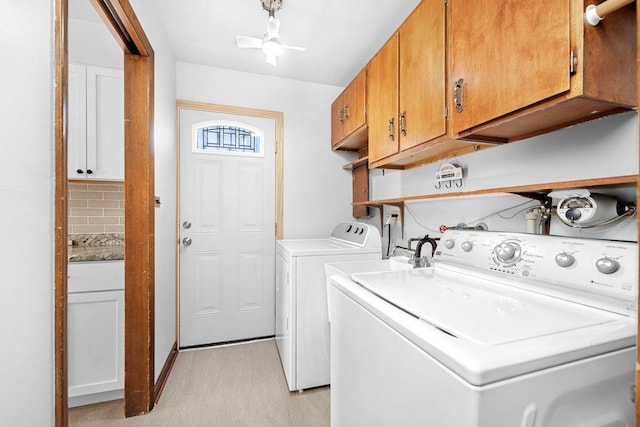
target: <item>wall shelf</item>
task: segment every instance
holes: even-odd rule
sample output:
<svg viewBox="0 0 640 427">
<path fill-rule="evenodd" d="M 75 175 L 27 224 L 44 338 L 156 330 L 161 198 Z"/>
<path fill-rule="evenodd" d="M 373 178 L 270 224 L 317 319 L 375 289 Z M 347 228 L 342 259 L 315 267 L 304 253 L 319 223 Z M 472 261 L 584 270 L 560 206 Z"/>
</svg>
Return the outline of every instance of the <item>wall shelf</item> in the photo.
<svg viewBox="0 0 640 427">
<path fill-rule="evenodd" d="M 571 188 L 598 187 L 614 187 L 618 185 L 629 184 L 636 184 L 640 178 L 640 175 L 628 175 L 612 177 L 547 183 L 495 188 L 477 190 L 430 194 L 376 200 L 354 203 L 354 205 L 395 205 L 406 202 L 433 199 L 480 195 L 484 194 L 507 193 L 519 194 L 526 197 L 537 198 L 542 194 L 547 193 L 553 190 Z"/>
<path fill-rule="evenodd" d="M 402 237 L 404 240 L 404 206 L 406 202 L 455 197 L 473 196 L 477 195 L 503 193 L 511 193 L 535 199 L 540 199 L 553 190 L 572 188 L 597 187 L 609 188 L 627 184 L 632 184 L 636 185 L 640 179 L 640 175 L 628 175 L 622 176 L 581 180 L 566 181 L 547 183 L 505 187 L 477 190 L 410 196 L 353 203 L 353 206 L 365 206 L 378 209 L 380 216 L 380 231 L 384 226 L 384 205 L 396 207 L 400 210 L 400 218 L 402 229 Z"/>
<path fill-rule="evenodd" d="M 360 166 L 364 165 L 368 163 L 368 156 L 364 156 L 359 158 L 353 162 L 350 163 L 343 166 L 342 168 L 346 170 L 350 169 L 354 169 Z"/>
</svg>

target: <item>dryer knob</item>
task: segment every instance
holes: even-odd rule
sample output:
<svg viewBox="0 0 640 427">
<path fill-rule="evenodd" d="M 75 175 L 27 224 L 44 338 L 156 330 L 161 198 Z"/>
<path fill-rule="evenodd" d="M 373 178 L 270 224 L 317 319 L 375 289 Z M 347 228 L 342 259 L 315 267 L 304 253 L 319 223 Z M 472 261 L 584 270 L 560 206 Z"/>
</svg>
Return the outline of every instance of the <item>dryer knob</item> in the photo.
<svg viewBox="0 0 640 427">
<path fill-rule="evenodd" d="M 572 265 L 575 261 L 575 257 L 572 255 L 565 252 L 556 255 L 555 259 L 557 264 L 562 267 L 568 267 Z"/>
<path fill-rule="evenodd" d="M 466 252 L 470 252 L 473 248 L 473 243 L 469 241 L 466 241 L 461 244 L 462 249 Z"/>
<path fill-rule="evenodd" d="M 602 273 L 606 274 L 610 274 L 614 273 L 619 270 L 620 264 L 615 260 L 607 257 L 596 260 L 596 265 L 597 269 Z"/>
<path fill-rule="evenodd" d="M 451 239 L 447 239 L 444 243 L 445 247 L 448 249 L 452 249 L 455 245 L 455 241 Z"/>
</svg>

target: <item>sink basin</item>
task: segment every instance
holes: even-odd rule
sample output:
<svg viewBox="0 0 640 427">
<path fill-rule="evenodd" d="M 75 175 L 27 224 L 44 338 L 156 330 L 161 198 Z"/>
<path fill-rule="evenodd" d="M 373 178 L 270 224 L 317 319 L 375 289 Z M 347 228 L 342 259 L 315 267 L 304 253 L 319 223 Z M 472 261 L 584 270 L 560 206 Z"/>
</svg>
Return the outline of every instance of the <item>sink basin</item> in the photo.
<svg viewBox="0 0 640 427">
<path fill-rule="evenodd" d="M 331 302 L 329 296 L 331 292 L 328 292 L 330 284 L 330 278 L 335 275 L 345 275 L 349 276 L 356 273 L 393 271 L 398 270 L 410 270 L 414 268 L 409 262 L 409 258 L 400 256 L 387 259 L 359 261 L 331 263 L 325 264 L 325 276 L 327 291 L 327 305 L 328 313 L 330 313 L 330 308 Z M 331 321 L 329 316 L 329 323 Z"/>
<path fill-rule="evenodd" d="M 394 271 L 397 270 L 407 270 L 413 268 L 412 264 L 409 264 L 409 258 L 405 257 L 395 257 L 387 259 L 362 261 L 344 262 L 325 264 L 325 274 L 327 278 L 334 274 L 344 274 L 349 275 L 357 273 L 372 272 Z"/>
</svg>

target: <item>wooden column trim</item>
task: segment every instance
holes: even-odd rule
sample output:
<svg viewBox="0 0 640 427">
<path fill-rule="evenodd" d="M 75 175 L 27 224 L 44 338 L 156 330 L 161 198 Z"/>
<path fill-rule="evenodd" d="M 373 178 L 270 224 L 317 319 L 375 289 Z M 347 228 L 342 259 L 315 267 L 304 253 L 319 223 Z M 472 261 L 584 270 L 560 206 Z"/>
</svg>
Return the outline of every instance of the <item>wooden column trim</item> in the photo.
<svg viewBox="0 0 640 427">
<path fill-rule="evenodd" d="M 640 393 L 638 393 L 640 386 L 640 353 L 636 352 L 635 383 L 635 425 L 640 427 Z M 636 66 L 637 74 L 636 79 L 640 81 L 640 43 L 637 43 L 636 56 Z M 640 14 L 636 10 L 636 40 L 640 40 Z M 640 175 L 637 175 L 636 184 L 636 204 L 640 199 Z M 636 241 L 640 241 L 640 216 L 636 215 L 636 221 L 638 233 L 636 237 Z M 637 85 L 636 101 L 640 101 L 640 85 Z M 636 341 L 636 349 L 640 348 L 640 336 L 637 336 Z M 640 158 L 636 160 L 640 171 Z M 640 265 L 640 254 L 638 254 L 638 262 Z M 640 112 L 638 112 L 638 118 L 640 121 Z M 637 139 L 640 141 L 640 132 Z M 640 269 L 638 281 L 640 281 Z M 637 325 L 640 326 L 640 320 Z"/>
<path fill-rule="evenodd" d="M 55 22 L 54 26 L 55 44 L 54 142 L 55 162 L 54 223 L 54 348 L 55 389 L 54 402 L 56 427 L 66 427 L 68 423 L 67 343 L 67 237 L 68 222 L 67 203 L 67 117 L 68 71 L 67 28 L 68 4 L 67 0 L 56 0 L 54 5 L 55 9 Z"/>
<path fill-rule="evenodd" d="M 153 56 L 145 57 L 132 54 L 125 54 L 124 62 L 125 114 L 125 413 L 127 417 L 144 414 L 150 411 L 154 405 L 154 279 L 155 272 L 154 251 L 155 240 L 153 132 L 154 100 L 154 65 Z"/>
</svg>

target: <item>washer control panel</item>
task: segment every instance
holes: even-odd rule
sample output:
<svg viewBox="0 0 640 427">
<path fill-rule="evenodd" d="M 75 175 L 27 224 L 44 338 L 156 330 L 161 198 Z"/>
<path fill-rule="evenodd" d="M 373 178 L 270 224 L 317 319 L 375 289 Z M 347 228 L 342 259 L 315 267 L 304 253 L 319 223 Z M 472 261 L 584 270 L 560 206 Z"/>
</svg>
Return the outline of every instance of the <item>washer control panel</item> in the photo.
<svg viewBox="0 0 640 427">
<path fill-rule="evenodd" d="M 545 287 L 560 292 L 565 290 L 619 300 L 636 302 L 637 298 L 638 276 L 638 262 L 637 243 L 583 238 L 500 232 L 469 230 L 447 230 L 441 239 L 444 244 L 438 246 L 434 259 L 438 263 L 467 267 L 484 272 L 525 281 L 530 287 L 537 286 Z"/>
</svg>

